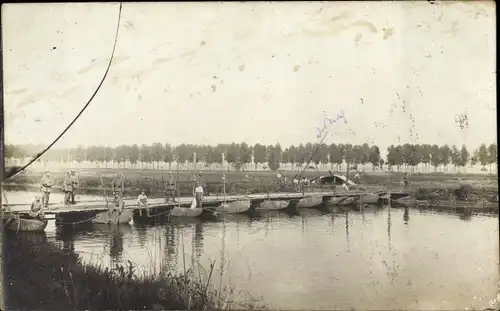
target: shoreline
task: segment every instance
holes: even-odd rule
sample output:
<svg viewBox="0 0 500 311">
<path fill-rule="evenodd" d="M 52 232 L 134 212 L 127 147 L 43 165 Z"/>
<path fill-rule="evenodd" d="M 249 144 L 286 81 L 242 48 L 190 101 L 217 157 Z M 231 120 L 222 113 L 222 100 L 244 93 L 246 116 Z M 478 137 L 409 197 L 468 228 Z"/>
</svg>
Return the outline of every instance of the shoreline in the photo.
<svg viewBox="0 0 500 311">
<path fill-rule="evenodd" d="M 418 200 L 430 200 L 437 194 L 437 199 L 445 199 L 457 191 L 467 192 L 471 195 L 480 198 L 489 198 L 498 195 L 498 185 L 497 180 L 485 180 L 465 179 L 460 182 L 450 177 L 446 180 L 436 181 L 432 180 L 421 180 L 411 181 L 408 190 L 415 191 Z M 226 195 L 234 195 L 280 192 L 296 192 L 290 182 L 287 184 L 279 183 L 274 177 L 266 180 L 253 181 L 231 180 L 226 181 Z M 164 180 L 155 178 L 145 178 L 141 175 L 126 177 L 124 196 L 137 196 L 141 191 L 145 191 L 148 197 L 165 197 Z M 112 196 L 112 189 L 108 186 L 104 188 L 100 187 L 101 182 L 99 176 L 80 176 L 81 187 L 77 191 L 77 195 L 102 195 L 105 190 L 108 196 Z M 38 176 L 22 176 L 22 178 L 16 178 L 9 182 L 4 182 L 2 186 L 4 190 L 13 191 L 30 191 L 37 192 L 41 190 L 38 181 Z M 402 190 L 399 180 L 394 181 L 376 176 L 379 178 L 368 179 L 365 183 L 361 182 L 359 186 L 366 187 L 368 192 L 372 189 L 383 190 Z M 223 194 L 222 188 L 223 184 L 216 174 L 205 174 L 203 182 L 206 196 Z M 193 181 L 185 180 L 178 180 L 178 197 L 192 196 L 193 186 Z M 51 193 L 62 193 L 62 178 L 53 177 L 54 183 Z M 318 192 L 331 190 L 331 186 L 317 187 L 307 189 L 306 192 Z"/>
</svg>

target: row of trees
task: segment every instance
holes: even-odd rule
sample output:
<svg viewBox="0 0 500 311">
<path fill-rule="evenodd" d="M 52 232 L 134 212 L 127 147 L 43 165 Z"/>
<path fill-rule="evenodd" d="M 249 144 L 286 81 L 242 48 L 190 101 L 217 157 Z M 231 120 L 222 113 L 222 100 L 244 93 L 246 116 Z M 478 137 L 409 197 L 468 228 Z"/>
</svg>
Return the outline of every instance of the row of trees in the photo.
<svg viewBox="0 0 500 311">
<path fill-rule="evenodd" d="M 396 146 L 392 145 L 388 147 L 387 160 L 387 164 L 391 166 L 395 166 L 399 169 L 400 166 L 404 166 L 414 168 L 423 163 L 424 168 L 428 171 L 431 165 L 435 172 L 439 166 L 443 166 L 446 171 L 449 165 L 453 165 L 455 169 L 461 167 L 465 168 L 467 164 L 475 165 L 478 163 L 484 167 L 489 165 L 491 171 L 491 165 L 497 162 L 497 145 L 493 144 L 487 145 L 482 143 L 479 148 L 473 151 L 472 156 L 464 144 L 459 148 L 455 146 L 442 145 L 442 146 L 426 144 L 417 145 L 407 144 Z"/>
<path fill-rule="evenodd" d="M 476 150 L 471 155 L 465 146 L 458 147 L 445 145 L 441 146 L 424 144 L 420 145 L 405 144 L 396 146 L 392 145 L 387 149 L 387 161 L 384 160 L 378 147 L 374 145 L 330 144 L 316 144 L 310 143 L 293 146 L 283 149 L 279 144 L 269 145 L 256 144 L 252 146 L 245 143 L 219 144 L 215 146 L 183 144 L 174 147 L 169 144 L 155 143 L 151 145 L 122 145 L 115 148 L 98 146 L 81 147 L 70 149 L 56 149 L 50 150 L 43 156 L 41 160 L 62 161 L 73 161 L 107 162 L 114 161 L 120 163 L 129 162 L 133 165 L 139 162 L 154 163 L 158 166 L 161 162 L 170 164 L 175 163 L 202 162 L 209 167 L 213 164 L 227 162 L 239 169 L 245 165 L 252 163 L 257 164 L 266 164 L 271 170 L 277 170 L 281 163 L 290 163 L 295 167 L 302 167 L 308 162 L 316 167 L 329 165 L 333 168 L 346 162 L 354 168 L 371 164 L 373 168 L 378 167 L 382 168 L 386 164 L 399 170 L 400 166 L 415 167 L 423 163 L 425 168 L 442 166 L 446 168 L 451 164 L 457 167 L 464 167 L 469 163 L 473 164 L 480 163 L 483 167 L 497 162 L 497 147 L 495 143 L 488 146 L 483 144 Z M 6 145 L 5 154 L 6 158 L 23 158 L 35 156 L 45 146 L 23 145 Z"/>
</svg>

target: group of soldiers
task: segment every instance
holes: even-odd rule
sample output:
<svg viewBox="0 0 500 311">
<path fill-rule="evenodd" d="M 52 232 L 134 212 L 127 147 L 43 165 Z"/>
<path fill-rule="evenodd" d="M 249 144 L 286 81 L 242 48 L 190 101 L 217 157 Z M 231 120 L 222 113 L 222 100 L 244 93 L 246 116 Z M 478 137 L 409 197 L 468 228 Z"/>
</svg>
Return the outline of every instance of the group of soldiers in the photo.
<svg viewBox="0 0 500 311">
<path fill-rule="evenodd" d="M 63 181 L 62 189 L 65 194 L 65 205 L 76 204 L 75 199 L 75 192 L 79 186 L 79 180 L 75 170 L 70 170 L 66 175 Z M 40 182 L 41 186 L 40 190 L 42 193 L 42 203 L 44 208 L 48 208 L 51 191 L 52 187 L 54 184 L 50 171 L 45 171 Z"/>
<path fill-rule="evenodd" d="M 168 175 L 164 185 L 165 203 L 169 203 L 171 199 L 173 203 L 177 203 L 177 182 L 170 171 Z M 112 183 L 112 189 L 114 196 L 114 202 L 118 203 L 123 196 L 124 190 L 124 179 L 123 174 L 117 173 Z M 203 193 L 202 178 L 202 174 L 201 173 L 193 175 L 193 193 L 197 206 L 201 206 L 201 200 Z M 137 198 L 137 202 L 138 206 L 143 208 L 147 207 L 147 203 L 148 197 L 143 189 Z"/>
<path fill-rule="evenodd" d="M 43 217 L 45 208 L 46 209 L 50 210 L 49 203 L 51 191 L 54 184 L 50 171 L 45 171 L 40 181 L 40 186 L 41 198 L 37 195 L 31 205 L 30 216 L 37 218 Z M 64 201 L 65 205 L 76 204 L 75 199 L 75 191 L 79 186 L 79 182 L 78 177 L 75 170 L 70 170 L 66 175 L 63 181 L 62 189 L 65 195 L 65 199 Z"/>
<path fill-rule="evenodd" d="M 314 191 L 316 184 L 316 180 L 314 179 L 310 180 L 305 177 L 300 177 L 295 176 L 292 180 L 293 189 L 297 192 L 302 192 L 303 195 L 307 191 Z M 287 177 L 282 175 L 278 170 L 277 175 L 278 182 L 285 185 L 288 185 L 288 181 Z M 357 171 L 354 176 L 354 182 L 359 184 L 360 180 L 360 175 Z M 349 190 L 349 186 L 348 186 L 347 182 L 343 182 L 341 186 L 344 190 Z M 336 187 L 335 182 L 332 185 L 334 191 Z M 345 176 L 347 180 L 347 176 Z"/>
</svg>

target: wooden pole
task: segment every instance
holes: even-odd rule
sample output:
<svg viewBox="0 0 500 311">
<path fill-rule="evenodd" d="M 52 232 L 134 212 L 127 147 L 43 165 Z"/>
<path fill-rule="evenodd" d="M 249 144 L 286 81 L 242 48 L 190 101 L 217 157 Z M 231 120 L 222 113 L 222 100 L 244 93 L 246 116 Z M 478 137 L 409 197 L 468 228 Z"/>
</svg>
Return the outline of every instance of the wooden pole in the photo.
<svg viewBox="0 0 500 311">
<path fill-rule="evenodd" d="M 223 203 L 226 204 L 226 179 L 224 171 L 223 174 L 223 199 L 224 197 Z"/>
</svg>

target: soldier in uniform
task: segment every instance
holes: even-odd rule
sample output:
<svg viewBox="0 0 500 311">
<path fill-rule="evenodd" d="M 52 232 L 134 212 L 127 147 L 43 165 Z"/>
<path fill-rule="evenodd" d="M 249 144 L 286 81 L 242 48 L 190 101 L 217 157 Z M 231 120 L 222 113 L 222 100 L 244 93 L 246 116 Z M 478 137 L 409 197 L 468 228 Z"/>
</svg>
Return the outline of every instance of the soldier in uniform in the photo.
<svg viewBox="0 0 500 311">
<path fill-rule="evenodd" d="M 202 184 L 199 182 L 197 182 L 196 185 L 195 192 L 195 196 L 196 208 L 202 208 L 202 202 L 204 191 Z M 192 207 L 193 209 L 193 206 Z"/>
<path fill-rule="evenodd" d="M 147 208 L 148 203 L 148 199 L 146 195 L 145 196 L 145 191 L 141 191 L 141 194 L 138 196 L 137 201 L 139 208 Z"/>
<path fill-rule="evenodd" d="M 124 190 L 122 186 L 123 186 L 123 175 L 119 173 L 117 173 L 112 183 L 112 189 L 114 196 L 114 202 L 118 204 L 120 199 L 121 198 L 122 198 Z"/>
<path fill-rule="evenodd" d="M 63 181 L 63 191 L 65 195 L 65 199 L 64 201 L 65 205 L 69 205 L 71 200 L 72 184 L 71 177 L 71 173 L 69 172 L 67 172 L 65 177 Z"/>
<path fill-rule="evenodd" d="M 42 205 L 42 203 L 39 196 L 36 196 L 34 201 L 32 202 L 30 211 L 29 216 L 33 217 L 34 218 L 39 218 L 43 219 L 44 217 L 44 213 Z"/>
<path fill-rule="evenodd" d="M 404 188 L 408 188 L 409 187 L 409 183 L 408 174 L 406 171 L 403 177 L 403 182 Z"/>
<path fill-rule="evenodd" d="M 166 201 L 164 202 L 168 203 L 171 197 L 174 204 L 176 201 L 176 184 L 175 180 L 172 175 L 170 171 L 168 174 L 168 178 L 166 182 L 165 193 Z"/>
<path fill-rule="evenodd" d="M 76 204 L 75 197 L 75 192 L 76 190 L 79 186 L 79 182 L 78 177 L 75 170 L 71 170 L 70 174 L 71 186 L 71 204 Z"/>
<path fill-rule="evenodd" d="M 50 194 L 51 192 L 51 188 L 53 185 L 53 181 L 51 177 L 51 175 L 49 171 L 45 171 L 40 182 L 41 186 L 40 191 L 41 189 L 42 195 L 42 203 L 44 207 L 44 208 L 48 208 Z"/>
</svg>

